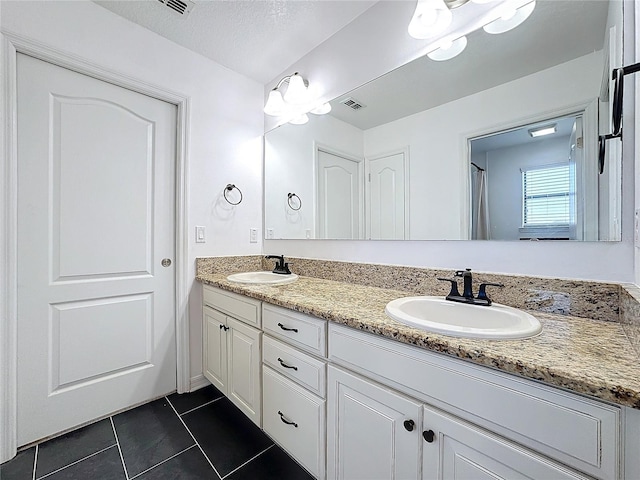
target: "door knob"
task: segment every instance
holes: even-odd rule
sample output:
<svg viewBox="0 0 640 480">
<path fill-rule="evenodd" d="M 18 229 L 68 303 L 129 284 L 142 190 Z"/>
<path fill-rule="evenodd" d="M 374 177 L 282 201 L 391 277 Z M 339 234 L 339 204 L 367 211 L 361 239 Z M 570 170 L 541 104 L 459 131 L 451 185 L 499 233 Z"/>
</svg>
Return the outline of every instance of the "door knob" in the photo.
<svg viewBox="0 0 640 480">
<path fill-rule="evenodd" d="M 172 262 L 171 259 L 167 258 L 165 258 L 161 261 L 161 265 L 164 267 L 168 267 L 170 266 Z"/>
</svg>

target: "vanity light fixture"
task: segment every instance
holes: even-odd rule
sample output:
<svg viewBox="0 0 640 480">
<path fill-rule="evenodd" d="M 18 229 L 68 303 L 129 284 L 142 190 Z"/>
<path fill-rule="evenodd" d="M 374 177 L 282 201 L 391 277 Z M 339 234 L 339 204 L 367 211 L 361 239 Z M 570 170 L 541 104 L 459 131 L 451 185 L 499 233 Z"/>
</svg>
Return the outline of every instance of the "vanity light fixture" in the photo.
<svg viewBox="0 0 640 480">
<path fill-rule="evenodd" d="M 321 115 L 331 111 L 331 106 L 327 103 L 313 106 L 312 100 L 308 91 L 309 82 L 305 79 L 297 72 L 293 74 L 282 78 L 275 87 L 270 92 L 264 109 L 264 113 L 271 116 L 283 116 L 293 118 L 288 122 L 296 125 L 307 123 L 310 119 L 306 114 L 309 112 L 314 114 Z M 286 84 L 286 90 L 283 95 L 281 91 Z"/>
<path fill-rule="evenodd" d="M 487 32 L 491 34 L 498 34 L 506 32 L 513 29 L 521 24 L 530 16 L 534 9 L 536 4 L 535 0 L 534 0 L 516 9 L 511 7 L 507 4 L 502 13 L 501 17 L 489 23 L 482 28 Z"/>
<path fill-rule="evenodd" d="M 293 75 L 287 76 L 281 79 L 276 86 L 269 94 L 267 102 L 264 108 L 264 112 L 268 115 L 275 116 L 281 116 L 295 112 L 295 106 L 309 102 L 309 97 L 307 88 L 309 83 L 296 71 Z M 287 88 L 283 98 L 281 90 L 287 84 Z"/>
<path fill-rule="evenodd" d="M 453 16 L 450 10 L 444 0 L 418 0 L 415 11 L 408 27 L 408 32 L 413 38 L 420 39 L 428 38 L 445 30 L 451 23 Z"/>
<path fill-rule="evenodd" d="M 551 125 L 546 125 L 541 127 L 529 129 L 528 132 L 530 136 L 534 138 L 538 137 L 552 134 L 556 132 L 556 124 L 549 124 Z"/>
<path fill-rule="evenodd" d="M 465 35 L 453 41 L 449 40 L 442 43 L 440 45 L 437 49 L 427 54 L 429 58 L 435 61 L 443 61 L 451 59 L 458 55 L 466 48 L 467 44 L 467 39 Z"/>
</svg>

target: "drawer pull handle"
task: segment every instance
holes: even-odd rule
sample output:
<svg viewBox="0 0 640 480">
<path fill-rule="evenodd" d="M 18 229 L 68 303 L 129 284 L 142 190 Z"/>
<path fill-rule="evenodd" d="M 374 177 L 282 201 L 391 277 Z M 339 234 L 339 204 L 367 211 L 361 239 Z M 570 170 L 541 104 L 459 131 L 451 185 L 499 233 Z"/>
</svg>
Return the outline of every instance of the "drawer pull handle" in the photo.
<svg viewBox="0 0 640 480">
<path fill-rule="evenodd" d="M 423 435 L 424 440 L 429 443 L 431 443 L 434 441 L 435 435 L 433 431 L 431 430 L 427 430 L 429 431 L 423 431 L 422 435 Z"/>
<path fill-rule="evenodd" d="M 298 369 L 299 368 L 295 366 L 291 366 L 284 363 L 284 362 L 281 358 L 277 358 L 282 367 L 295 370 L 296 372 Z"/>
<path fill-rule="evenodd" d="M 414 427 L 415 427 L 415 423 L 414 421 L 410 419 L 411 420 L 405 420 L 403 423 L 405 429 L 410 432 L 413 431 Z"/>
<path fill-rule="evenodd" d="M 224 329 L 224 331 L 228 331 L 230 327 L 228 327 L 222 324 L 221 323 L 219 327 L 221 330 Z"/>
<path fill-rule="evenodd" d="M 278 323 L 278 325 L 282 330 L 287 331 L 292 331 L 296 333 L 298 333 L 298 329 L 296 328 L 291 328 L 285 327 L 282 323 Z"/>
<path fill-rule="evenodd" d="M 280 411 L 278 411 L 278 413 L 282 422 L 288 425 L 292 425 L 296 428 L 298 428 L 298 424 L 292 421 L 285 419 L 284 414 Z"/>
</svg>

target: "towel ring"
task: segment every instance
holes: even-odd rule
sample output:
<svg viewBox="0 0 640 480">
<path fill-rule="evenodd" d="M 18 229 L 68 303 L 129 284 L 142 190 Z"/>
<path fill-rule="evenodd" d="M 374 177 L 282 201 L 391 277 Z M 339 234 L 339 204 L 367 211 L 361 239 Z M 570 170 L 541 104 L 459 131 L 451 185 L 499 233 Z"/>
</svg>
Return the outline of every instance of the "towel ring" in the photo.
<svg viewBox="0 0 640 480">
<path fill-rule="evenodd" d="M 223 195 L 225 199 L 229 204 L 233 205 L 237 205 L 241 203 L 243 198 L 243 195 L 240 189 L 233 184 L 227 184 L 227 185 L 223 191 Z M 227 198 L 227 193 L 235 189 L 238 190 L 238 191 L 240 195 L 240 199 L 235 203 L 229 200 L 228 196 Z"/>
<path fill-rule="evenodd" d="M 288 193 L 287 198 L 288 196 L 287 200 L 288 204 L 291 209 L 296 211 L 301 209 L 302 203 L 300 198 L 297 194 L 293 193 Z M 292 200 L 294 197 L 297 198 L 297 202 L 298 204 L 297 208 L 292 205 Z"/>
</svg>

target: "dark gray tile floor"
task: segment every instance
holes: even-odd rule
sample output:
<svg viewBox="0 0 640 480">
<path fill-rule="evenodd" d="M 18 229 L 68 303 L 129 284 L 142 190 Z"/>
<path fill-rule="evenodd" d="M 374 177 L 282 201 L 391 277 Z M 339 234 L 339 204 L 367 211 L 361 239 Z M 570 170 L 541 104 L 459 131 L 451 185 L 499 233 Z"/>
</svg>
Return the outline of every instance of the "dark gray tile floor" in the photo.
<svg viewBox="0 0 640 480">
<path fill-rule="evenodd" d="M 0 466 L 0 480 L 37 480 L 44 478 L 51 480 L 209 480 L 309 480 L 313 478 L 281 449 L 212 385 L 189 394 L 174 394 L 100 421 L 22 451 L 13 459 Z"/>
</svg>

